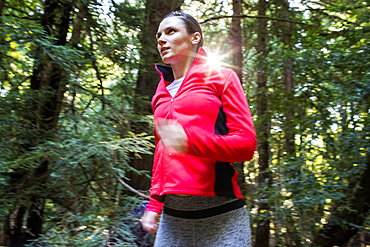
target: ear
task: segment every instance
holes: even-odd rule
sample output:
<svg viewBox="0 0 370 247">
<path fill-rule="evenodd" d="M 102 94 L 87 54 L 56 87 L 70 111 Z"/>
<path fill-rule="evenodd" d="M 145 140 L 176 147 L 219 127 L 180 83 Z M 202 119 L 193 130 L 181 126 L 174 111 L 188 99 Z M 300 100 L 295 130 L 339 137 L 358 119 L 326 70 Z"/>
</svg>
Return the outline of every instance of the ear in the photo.
<svg viewBox="0 0 370 247">
<path fill-rule="evenodd" d="M 201 36 L 199 32 L 196 32 L 192 34 L 192 43 L 193 45 L 197 45 L 200 41 L 201 40 Z"/>
</svg>

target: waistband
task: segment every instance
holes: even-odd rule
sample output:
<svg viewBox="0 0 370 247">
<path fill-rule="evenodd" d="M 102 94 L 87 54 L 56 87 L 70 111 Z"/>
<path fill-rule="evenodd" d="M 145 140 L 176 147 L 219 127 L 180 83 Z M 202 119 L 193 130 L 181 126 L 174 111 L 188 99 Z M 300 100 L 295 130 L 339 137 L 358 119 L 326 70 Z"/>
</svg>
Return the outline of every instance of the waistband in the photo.
<svg viewBox="0 0 370 247">
<path fill-rule="evenodd" d="M 238 199 L 229 203 L 214 207 L 201 210 L 189 211 L 177 210 L 169 208 L 165 206 L 164 205 L 163 212 L 164 213 L 168 215 L 180 218 L 193 219 L 199 219 L 206 218 L 214 216 L 228 212 L 242 207 L 245 205 L 243 200 L 242 199 Z"/>
<path fill-rule="evenodd" d="M 163 196 L 164 198 L 163 203 L 164 201 L 164 206 L 165 206 L 172 209 L 183 211 L 193 211 L 206 209 L 219 206 L 225 204 L 229 203 L 233 201 L 238 200 L 238 198 L 229 197 L 225 196 L 213 196 L 209 197 L 205 196 L 182 196 L 170 194 L 167 194 Z"/>
</svg>

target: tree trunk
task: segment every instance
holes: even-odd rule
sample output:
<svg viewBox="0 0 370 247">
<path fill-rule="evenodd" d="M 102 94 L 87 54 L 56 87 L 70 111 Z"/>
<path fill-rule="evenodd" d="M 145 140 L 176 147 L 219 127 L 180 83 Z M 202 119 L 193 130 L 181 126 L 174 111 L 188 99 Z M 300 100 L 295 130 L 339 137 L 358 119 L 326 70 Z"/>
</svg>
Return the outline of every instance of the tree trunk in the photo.
<svg viewBox="0 0 370 247">
<path fill-rule="evenodd" d="M 171 1 L 165 0 L 147 0 L 146 5 L 146 11 L 145 22 L 139 37 L 141 45 L 140 55 L 143 61 L 139 69 L 139 74 L 136 87 L 136 94 L 148 98 L 147 104 L 143 105 L 136 105 L 137 109 L 150 113 L 151 109 L 150 101 L 155 92 L 159 80 L 159 76 L 154 66 L 155 63 L 161 62 L 161 58 L 157 50 L 157 42 L 155 36 L 157 32 L 159 24 L 164 17 L 171 12 L 179 9 L 183 1 L 184 0 L 175 0 Z"/>
<path fill-rule="evenodd" d="M 2 16 L 4 5 L 5 7 L 5 1 L 7 0 L 0 0 L 0 16 Z"/>
<path fill-rule="evenodd" d="M 232 27 L 231 36 L 232 44 L 231 42 L 233 53 L 233 69 L 237 74 L 242 85 L 242 68 L 243 64 L 242 45 L 242 36 L 241 23 L 240 18 L 232 18 Z M 235 162 L 234 165 L 239 174 L 238 183 L 242 190 L 243 191 L 245 184 L 244 162 Z M 233 15 L 237 16 L 241 16 L 241 10 L 242 8 L 240 0 L 233 0 Z"/>
<path fill-rule="evenodd" d="M 233 67 L 239 78 L 241 83 L 242 83 L 242 69 L 243 65 L 242 44 L 242 37 L 241 22 L 241 18 L 232 18 L 232 30 L 231 37 L 232 41 L 233 61 Z M 242 15 L 241 14 L 242 7 L 241 4 L 241 0 L 233 0 L 233 15 L 238 16 Z"/>
<path fill-rule="evenodd" d="M 289 156 L 294 155 L 295 151 L 294 132 L 295 126 L 293 126 L 292 121 L 294 117 L 293 113 L 294 109 L 293 102 L 289 99 L 292 99 L 294 94 L 293 90 L 294 84 L 292 64 L 292 60 L 289 56 L 285 61 L 284 68 L 284 81 L 285 91 L 287 103 L 288 103 L 284 113 L 286 120 L 284 128 L 285 134 L 286 151 Z M 286 50 L 291 50 L 291 43 L 292 31 L 290 22 L 283 22 L 283 40 L 284 46 Z M 289 1 L 284 1 L 283 7 L 285 19 L 290 19 L 289 6 Z"/>
<path fill-rule="evenodd" d="M 6 57 L 7 52 L 5 51 L 8 49 L 9 45 L 5 40 L 5 37 L 2 35 L 0 35 L 0 47 L 2 47 L 0 50 L 0 72 L 1 78 L 0 76 L 0 81 L 8 81 L 8 74 L 6 70 L 8 70 L 2 65 L 4 64 L 8 64 Z M 3 31 L 3 28 L 1 27 L 3 22 L 2 20 L 2 16 L 5 4 L 5 0 L 0 0 L 0 33 L 4 32 Z"/>
<path fill-rule="evenodd" d="M 285 115 L 284 125 L 285 143 L 286 157 L 292 161 L 295 156 L 295 134 L 294 113 L 297 109 L 294 100 L 294 83 L 292 63 L 292 58 L 288 56 L 285 60 L 283 72 L 284 80 L 285 98 L 284 117 Z M 289 237 L 291 246 L 301 246 L 301 239 L 300 235 L 294 225 L 295 220 L 291 217 L 289 217 L 289 222 L 292 222 L 287 224 L 287 234 Z M 281 23 L 282 27 L 282 37 L 285 51 L 291 51 L 292 47 L 291 41 L 292 35 L 292 30 L 290 21 Z M 300 168 L 294 165 L 287 168 L 284 172 L 286 177 L 290 179 L 297 179 L 300 175 Z M 292 19 L 291 12 L 289 8 L 289 2 L 285 0 L 282 3 L 282 14 L 285 19 Z M 299 191 L 295 192 L 297 193 L 292 192 L 293 196 L 299 193 Z M 288 217 L 287 220 L 288 223 Z"/>
<path fill-rule="evenodd" d="M 85 10 L 87 10 L 87 8 L 86 6 L 81 4 L 81 5 L 77 6 L 79 11 L 75 13 L 75 17 L 73 23 L 72 36 L 69 42 L 70 46 L 71 46 L 77 49 L 78 47 L 78 45 L 81 39 L 81 35 L 83 27 L 84 20 L 83 19 L 85 16 L 86 15 Z"/>
<path fill-rule="evenodd" d="M 176 0 L 172 1 L 164 0 L 147 0 L 146 5 L 146 13 L 145 20 L 139 38 L 141 45 L 140 56 L 142 60 L 140 67 L 135 91 L 136 97 L 134 105 L 136 114 L 143 116 L 152 114 L 151 103 L 151 99 L 155 92 L 158 83 L 160 79 L 158 73 L 154 67 L 155 63 L 161 62 L 161 58 L 157 50 L 157 42 L 155 37 L 159 24 L 164 17 L 171 12 L 179 9 L 184 0 Z M 150 188 L 150 180 L 146 177 L 130 171 L 127 175 L 129 185 L 140 190 L 146 190 Z M 141 155 L 141 159 L 138 159 L 133 153 L 130 164 L 134 169 L 152 171 L 153 155 Z M 154 130 L 149 130 L 148 124 L 146 123 L 135 122 L 130 125 L 134 127 L 133 132 L 137 133 L 148 132 L 150 133 Z"/>
<path fill-rule="evenodd" d="M 294 82 L 293 79 L 292 64 L 292 60 L 293 59 L 289 58 L 285 60 L 284 71 L 284 79 L 285 91 L 286 95 L 290 98 L 287 98 L 288 102 L 287 106 L 285 109 L 285 114 L 284 112 L 285 118 L 284 130 L 285 134 L 285 143 L 286 149 L 288 156 L 291 156 L 295 154 L 295 144 L 294 140 L 295 136 L 294 129 L 295 131 L 295 127 L 293 124 L 294 115 L 293 114 L 294 110 L 294 106 L 292 101 L 290 104 L 288 99 L 292 99 L 294 93 L 293 90 L 293 84 Z"/>
<path fill-rule="evenodd" d="M 258 30 L 257 32 L 258 38 L 257 53 L 258 51 L 257 70 L 257 105 L 258 121 L 257 130 L 258 136 L 259 172 L 258 183 L 260 188 L 267 186 L 269 186 L 270 180 L 268 169 L 269 165 L 269 146 L 268 139 L 270 130 L 269 125 L 269 118 L 267 114 L 267 95 L 266 97 L 267 89 L 266 60 L 267 53 L 266 49 L 267 27 L 267 21 L 263 18 L 258 18 Z M 256 238 L 255 247 L 269 247 L 269 241 L 270 222 L 269 215 L 269 205 L 264 202 L 258 202 L 258 213 L 259 219 L 257 223 Z M 267 2 L 264 0 L 259 0 L 258 5 L 258 16 L 265 16 L 267 7 Z M 266 199 L 266 195 L 262 195 L 262 199 Z"/>
</svg>

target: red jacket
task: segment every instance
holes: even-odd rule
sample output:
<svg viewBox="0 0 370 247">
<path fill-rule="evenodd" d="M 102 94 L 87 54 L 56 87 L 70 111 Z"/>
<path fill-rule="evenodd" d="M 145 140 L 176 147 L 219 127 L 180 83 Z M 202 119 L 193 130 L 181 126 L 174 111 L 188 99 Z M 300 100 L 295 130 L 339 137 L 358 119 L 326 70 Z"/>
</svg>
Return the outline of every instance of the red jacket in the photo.
<svg viewBox="0 0 370 247">
<path fill-rule="evenodd" d="M 152 99 L 152 104 L 154 115 L 154 119 L 159 118 L 173 119 L 182 125 L 188 138 L 188 153 L 167 152 L 155 132 L 156 143 L 149 203 L 146 210 L 161 213 L 163 205 L 161 201 L 164 194 L 177 194 L 201 196 L 213 196 L 220 195 L 238 198 L 243 198 L 237 183 L 238 174 L 232 167 L 232 162 L 244 161 L 252 159 L 256 146 L 256 137 L 253 123 L 246 98 L 243 89 L 236 73 L 231 70 L 213 68 L 207 64 L 205 51 L 200 48 L 176 95 L 172 98 L 166 88 L 169 83 L 173 81 L 173 75 L 171 67 L 159 65 L 155 65 L 161 78 L 155 94 Z"/>
</svg>

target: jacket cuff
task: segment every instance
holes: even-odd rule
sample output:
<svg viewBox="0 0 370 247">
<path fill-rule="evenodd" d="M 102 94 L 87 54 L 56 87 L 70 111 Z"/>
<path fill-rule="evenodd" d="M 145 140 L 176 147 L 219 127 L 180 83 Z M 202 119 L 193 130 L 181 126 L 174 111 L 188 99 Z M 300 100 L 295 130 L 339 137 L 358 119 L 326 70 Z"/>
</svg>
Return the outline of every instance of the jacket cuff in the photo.
<svg viewBox="0 0 370 247">
<path fill-rule="evenodd" d="M 159 214 L 161 214 L 163 207 L 163 203 L 162 203 L 155 199 L 151 196 L 150 195 L 149 202 L 146 206 L 146 210 L 144 211 L 151 211 L 155 212 Z"/>
</svg>

